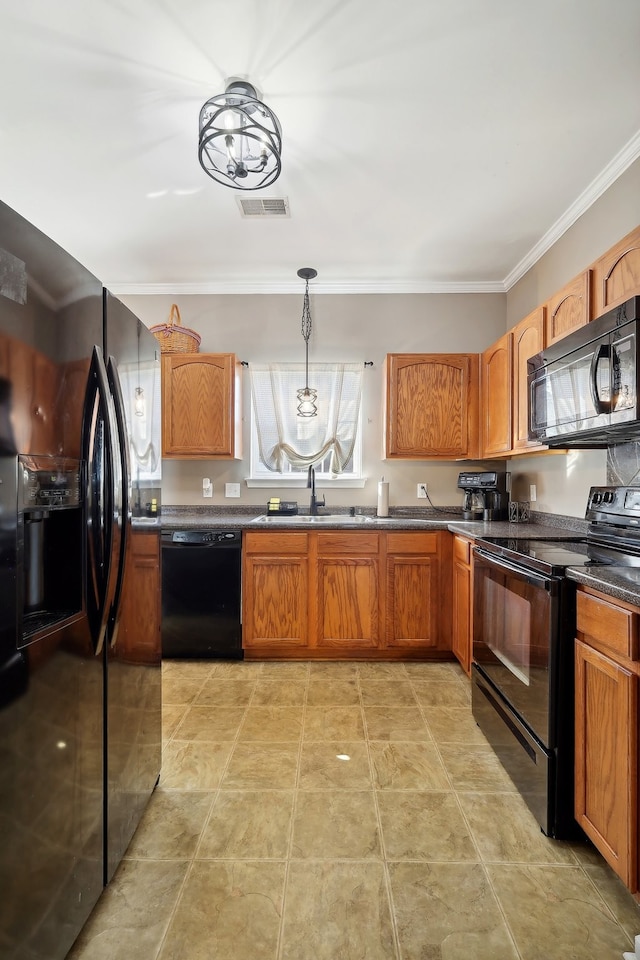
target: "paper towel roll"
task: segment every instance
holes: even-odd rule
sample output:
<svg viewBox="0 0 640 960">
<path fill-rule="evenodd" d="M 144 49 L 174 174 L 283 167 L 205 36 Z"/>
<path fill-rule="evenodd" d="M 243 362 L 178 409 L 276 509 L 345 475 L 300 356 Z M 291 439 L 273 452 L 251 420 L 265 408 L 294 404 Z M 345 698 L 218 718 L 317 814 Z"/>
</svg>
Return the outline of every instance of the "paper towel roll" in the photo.
<svg viewBox="0 0 640 960">
<path fill-rule="evenodd" d="M 382 480 L 378 482 L 377 505 L 377 515 L 381 517 L 385 517 L 389 516 L 389 482 Z"/>
</svg>

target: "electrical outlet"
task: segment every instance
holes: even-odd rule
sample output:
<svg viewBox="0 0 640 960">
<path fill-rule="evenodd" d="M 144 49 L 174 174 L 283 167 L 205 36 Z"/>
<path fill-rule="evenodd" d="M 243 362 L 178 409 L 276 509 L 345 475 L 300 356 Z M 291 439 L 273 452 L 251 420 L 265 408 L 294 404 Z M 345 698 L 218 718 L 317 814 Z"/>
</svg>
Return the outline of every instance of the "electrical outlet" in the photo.
<svg viewBox="0 0 640 960">
<path fill-rule="evenodd" d="M 427 483 L 417 483 L 417 498 L 422 499 L 427 499 Z"/>
<path fill-rule="evenodd" d="M 202 494 L 203 498 L 211 498 L 213 495 L 213 485 L 210 478 L 203 478 L 202 483 Z"/>
<path fill-rule="evenodd" d="M 537 498 L 537 490 L 535 484 L 529 484 L 529 498 L 530 502 L 536 502 Z"/>
<path fill-rule="evenodd" d="M 225 497 L 230 498 L 240 498 L 240 483 L 225 483 Z"/>
</svg>

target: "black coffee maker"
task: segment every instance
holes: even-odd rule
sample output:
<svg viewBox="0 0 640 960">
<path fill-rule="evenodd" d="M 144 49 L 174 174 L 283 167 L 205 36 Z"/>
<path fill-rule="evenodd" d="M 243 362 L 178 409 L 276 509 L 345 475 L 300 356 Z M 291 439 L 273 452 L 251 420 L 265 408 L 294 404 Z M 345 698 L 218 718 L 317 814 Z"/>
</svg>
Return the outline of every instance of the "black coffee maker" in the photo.
<svg viewBox="0 0 640 960">
<path fill-rule="evenodd" d="M 460 473 L 457 485 L 459 489 L 463 490 L 463 520 L 508 520 L 508 506 L 507 473 L 503 471 L 468 471 Z"/>
</svg>

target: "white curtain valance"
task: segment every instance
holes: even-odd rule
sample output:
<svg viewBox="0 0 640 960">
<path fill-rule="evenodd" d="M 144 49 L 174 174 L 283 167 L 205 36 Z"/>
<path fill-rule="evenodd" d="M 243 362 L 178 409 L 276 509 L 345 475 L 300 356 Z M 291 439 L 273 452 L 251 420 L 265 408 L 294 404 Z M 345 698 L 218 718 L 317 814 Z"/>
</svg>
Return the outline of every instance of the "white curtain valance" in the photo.
<svg viewBox="0 0 640 960">
<path fill-rule="evenodd" d="M 305 363 L 275 363 L 267 364 L 251 363 L 249 367 L 253 407 L 261 462 L 270 470 L 283 473 L 288 463 L 298 468 L 305 468 L 331 454 L 331 472 L 337 474 L 342 472 L 352 456 L 358 427 L 362 388 L 363 363 L 309 363 L 309 386 L 317 391 L 317 416 L 310 418 L 297 417 L 297 391 L 305 385 Z"/>
</svg>

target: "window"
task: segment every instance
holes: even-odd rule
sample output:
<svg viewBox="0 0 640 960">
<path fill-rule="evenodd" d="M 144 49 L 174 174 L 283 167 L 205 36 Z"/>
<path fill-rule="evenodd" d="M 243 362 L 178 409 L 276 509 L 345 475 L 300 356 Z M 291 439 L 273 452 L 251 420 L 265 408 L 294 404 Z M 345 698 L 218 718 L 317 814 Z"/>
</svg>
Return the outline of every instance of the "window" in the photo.
<svg viewBox="0 0 640 960">
<path fill-rule="evenodd" d="M 261 484 L 297 485 L 306 475 L 309 464 L 315 464 L 317 477 L 344 485 L 350 482 L 361 485 L 361 438 L 360 419 L 363 364 L 316 363 L 309 365 L 309 385 L 317 391 L 317 416 L 310 418 L 297 417 L 297 392 L 305 383 L 305 365 L 300 363 L 278 364 L 249 364 L 252 400 L 251 417 L 251 481 Z"/>
</svg>

